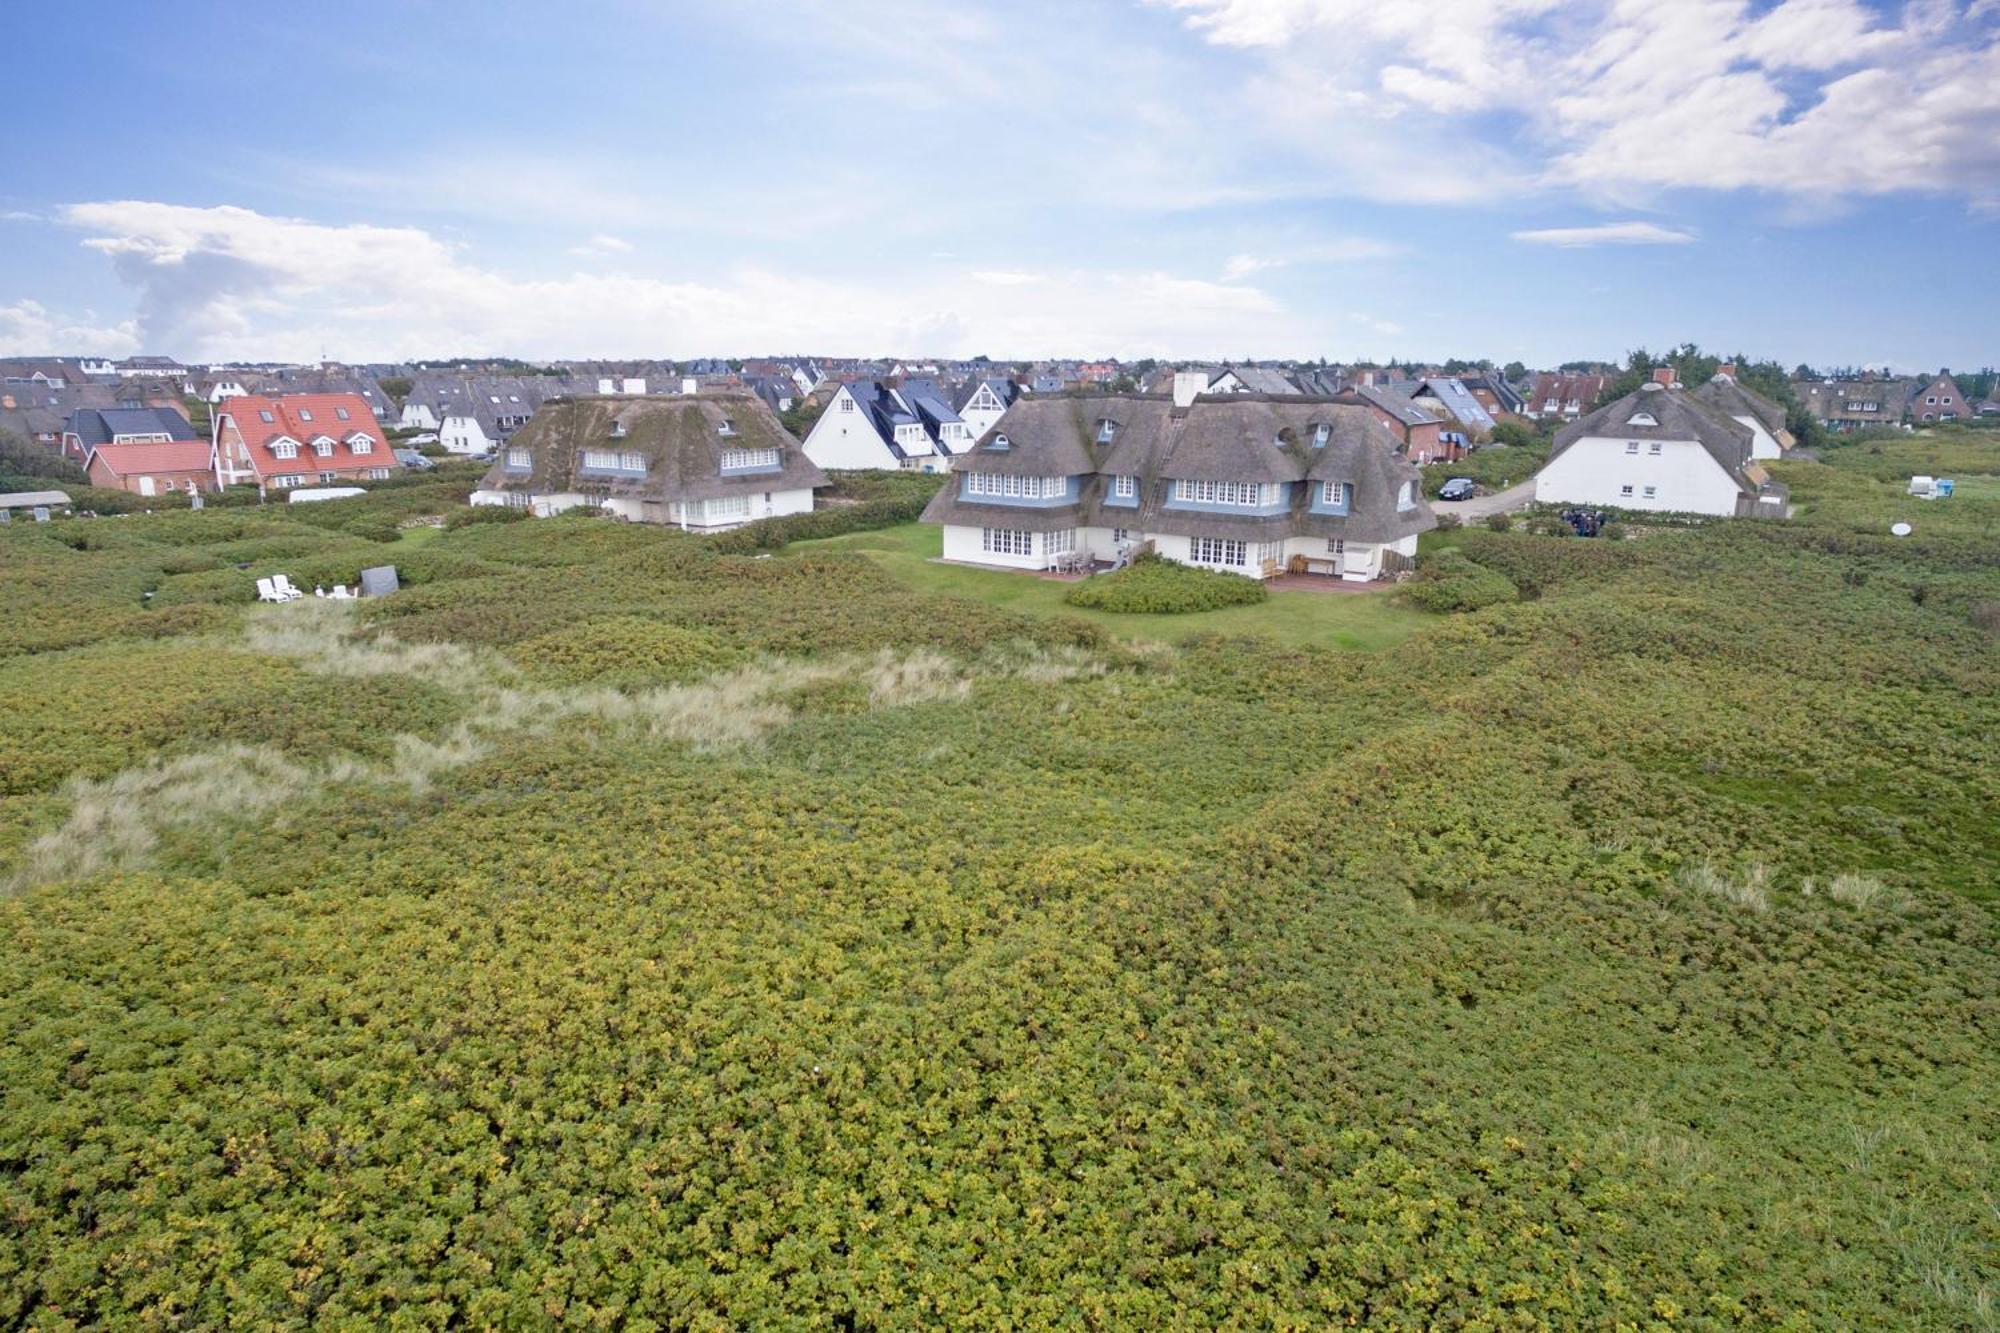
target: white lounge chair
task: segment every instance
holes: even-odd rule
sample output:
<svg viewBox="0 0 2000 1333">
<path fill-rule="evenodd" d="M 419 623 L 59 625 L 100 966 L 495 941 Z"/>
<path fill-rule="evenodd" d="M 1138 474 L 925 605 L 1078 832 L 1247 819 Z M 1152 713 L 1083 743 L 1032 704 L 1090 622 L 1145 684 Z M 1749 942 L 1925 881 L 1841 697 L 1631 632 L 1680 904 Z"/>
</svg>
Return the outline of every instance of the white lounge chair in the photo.
<svg viewBox="0 0 2000 1333">
<path fill-rule="evenodd" d="M 281 600 L 288 601 L 300 598 L 304 595 L 302 591 L 290 582 L 288 576 L 281 573 L 271 576 L 274 589 L 279 595 Z"/>
<path fill-rule="evenodd" d="M 329 596 L 335 600 L 353 600 L 355 595 L 344 585 L 336 585 Z"/>
<path fill-rule="evenodd" d="M 256 579 L 256 585 L 259 601 L 268 602 L 278 602 L 283 600 L 277 593 L 272 580 L 266 577 Z"/>
</svg>

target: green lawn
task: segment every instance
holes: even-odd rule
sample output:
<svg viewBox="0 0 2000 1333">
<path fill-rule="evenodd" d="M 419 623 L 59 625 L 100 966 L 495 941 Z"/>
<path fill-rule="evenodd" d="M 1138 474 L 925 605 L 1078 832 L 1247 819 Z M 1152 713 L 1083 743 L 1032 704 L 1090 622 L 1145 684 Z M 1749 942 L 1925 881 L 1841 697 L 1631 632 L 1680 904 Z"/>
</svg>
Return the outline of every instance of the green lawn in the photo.
<svg viewBox="0 0 2000 1333">
<path fill-rule="evenodd" d="M 1266 633 L 1288 643 L 1376 652 L 1399 643 L 1434 618 L 1391 602 L 1386 589 L 1366 593 L 1274 591 L 1267 603 L 1179 615 L 1143 615 L 1106 613 L 1069 606 L 1062 600 L 1069 584 L 1023 574 L 937 563 L 941 550 L 941 529 L 931 525 L 916 523 L 817 541 L 796 543 L 788 550 L 825 549 L 855 552 L 874 560 L 916 590 L 970 598 L 1023 613 L 1073 616 L 1092 621 L 1121 637 L 1176 641 L 1201 632 Z"/>
</svg>

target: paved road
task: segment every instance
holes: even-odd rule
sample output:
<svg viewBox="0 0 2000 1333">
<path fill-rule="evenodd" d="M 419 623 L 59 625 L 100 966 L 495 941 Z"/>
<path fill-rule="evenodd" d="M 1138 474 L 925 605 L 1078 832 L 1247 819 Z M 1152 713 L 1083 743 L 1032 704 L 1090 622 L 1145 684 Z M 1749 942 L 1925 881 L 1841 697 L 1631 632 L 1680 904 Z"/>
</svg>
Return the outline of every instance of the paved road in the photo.
<svg viewBox="0 0 2000 1333">
<path fill-rule="evenodd" d="M 1532 478 L 1502 491 L 1458 502 L 1432 500 L 1431 505 L 1433 512 L 1440 515 L 1452 514 L 1469 523 L 1497 513 L 1509 513 L 1524 508 L 1534 501 L 1534 483 Z"/>
</svg>

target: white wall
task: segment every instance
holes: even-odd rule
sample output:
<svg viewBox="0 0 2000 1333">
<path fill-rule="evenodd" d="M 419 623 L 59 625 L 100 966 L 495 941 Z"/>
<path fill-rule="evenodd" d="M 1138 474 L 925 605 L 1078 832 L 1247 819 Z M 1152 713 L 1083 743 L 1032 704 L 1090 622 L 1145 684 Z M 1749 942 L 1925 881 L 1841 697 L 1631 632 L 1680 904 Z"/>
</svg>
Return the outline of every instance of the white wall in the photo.
<svg viewBox="0 0 2000 1333">
<path fill-rule="evenodd" d="M 440 446 L 448 452 L 466 454 L 486 451 L 494 447 L 493 442 L 488 439 L 476 417 L 448 415 L 444 419 L 440 428 Z"/>
<path fill-rule="evenodd" d="M 835 395 L 806 438 L 803 449 L 809 459 L 823 469 L 898 469 L 898 461 L 871 425 L 869 416 L 856 405 L 844 386 Z M 848 410 L 842 411 L 843 402 L 848 404 Z"/>
<path fill-rule="evenodd" d="M 1752 459 L 1777 459 L 1782 457 L 1783 451 L 1779 443 L 1755 416 L 1745 414 L 1734 418 L 1749 429 L 1753 435 Z"/>
<path fill-rule="evenodd" d="M 942 555 L 948 560 L 1006 568 L 1037 570 L 1047 568 L 1051 558 L 1046 554 L 1048 533 L 1034 533 L 1030 554 L 1014 555 L 987 552 L 983 546 L 983 527 L 947 525 L 943 528 Z M 996 520 L 993 527 L 1005 527 L 1005 520 Z M 1083 533 L 1079 532 L 1080 544 Z"/>
<path fill-rule="evenodd" d="M 1649 454 L 1651 442 L 1641 440 L 1638 454 L 1627 453 L 1627 440 L 1587 436 L 1575 442 L 1541 471 L 1536 478 L 1536 500 L 1541 503 L 1613 506 L 1621 508 L 1734 516 L 1739 490 L 1737 483 L 1697 441 L 1665 441 L 1660 455 Z M 1644 497 L 1647 485 L 1657 488 L 1653 499 Z M 1631 485 L 1631 495 L 1622 494 L 1621 486 Z"/>
<path fill-rule="evenodd" d="M 431 431 L 436 430 L 440 423 L 428 403 L 406 402 L 402 409 L 399 419 L 399 425 L 403 428 L 413 428 Z"/>
</svg>

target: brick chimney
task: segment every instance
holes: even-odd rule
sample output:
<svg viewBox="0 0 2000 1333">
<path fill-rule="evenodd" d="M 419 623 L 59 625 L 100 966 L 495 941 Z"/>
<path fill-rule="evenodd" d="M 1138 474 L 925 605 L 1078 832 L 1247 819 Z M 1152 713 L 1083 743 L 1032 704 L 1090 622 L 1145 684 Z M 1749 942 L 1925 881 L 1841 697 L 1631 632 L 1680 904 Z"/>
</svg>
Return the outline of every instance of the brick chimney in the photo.
<svg viewBox="0 0 2000 1333">
<path fill-rule="evenodd" d="M 1723 363 L 1717 367 L 1717 374 L 1728 378 L 1733 381 L 1736 377 L 1737 371 L 1737 366 L 1733 363 Z"/>
<path fill-rule="evenodd" d="M 1652 370 L 1651 381 L 1665 387 L 1672 387 L 1676 381 L 1676 371 L 1671 367 L 1660 367 Z"/>
</svg>

